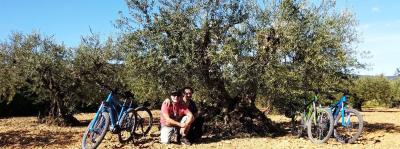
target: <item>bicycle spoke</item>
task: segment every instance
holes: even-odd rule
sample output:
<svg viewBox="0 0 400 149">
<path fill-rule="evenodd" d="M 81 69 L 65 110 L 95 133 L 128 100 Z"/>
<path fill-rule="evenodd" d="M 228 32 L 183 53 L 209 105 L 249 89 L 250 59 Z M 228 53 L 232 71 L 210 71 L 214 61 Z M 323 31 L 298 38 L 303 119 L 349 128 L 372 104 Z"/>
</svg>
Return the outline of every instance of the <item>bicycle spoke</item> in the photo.
<svg viewBox="0 0 400 149">
<path fill-rule="evenodd" d="M 95 148 L 100 144 L 106 133 L 109 122 L 108 115 L 109 117 L 108 113 L 104 112 L 100 114 L 99 115 L 96 120 L 92 120 L 92 121 L 89 125 L 83 137 L 82 144 L 82 148 Z M 91 130 L 90 127 L 93 126 L 93 127 Z"/>
<path fill-rule="evenodd" d="M 132 129 L 134 128 L 135 120 L 135 111 L 133 110 L 129 110 L 123 114 L 122 119 L 120 123 L 120 126 L 121 130 L 118 134 L 118 138 L 121 143 L 126 143 L 132 140 L 133 136 L 133 132 Z"/>
<path fill-rule="evenodd" d="M 152 116 L 151 112 L 147 109 L 142 107 L 142 108 L 137 109 L 136 116 L 136 123 L 135 125 L 137 126 L 135 130 L 135 135 L 139 136 L 137 137 L 142 137 L 146 135 L 150 130 L 152 126 Z"/>
<path fill-rule="evenodd" d="M 308 135 L 311 140 L 315 143 L 322 143 L 329 139 L 329 135 L 333 130 L 333 118 L 332 116 L 327 109 L 317 108 L 316 112 L 315 113 L 313 112 L 312 116 L 313 120 L 309 122 L 308 129 Z"/>
<path fill-rule="evenodd" d="M 362 119 L 361 115 L 358 115 L 358 111 L 351 109 L 345 109 L 344 116 L 340 115 L 338 118 L 337 122 L 337 126 L 338 126 L 335 130 L 335 136 L 338 140 L 339 141 L 343 143 L 351 143 L 355 141 L 361 133 L 362 129 Z M 344 121 L 344 123 L 341 122 Z"/>
</svg>

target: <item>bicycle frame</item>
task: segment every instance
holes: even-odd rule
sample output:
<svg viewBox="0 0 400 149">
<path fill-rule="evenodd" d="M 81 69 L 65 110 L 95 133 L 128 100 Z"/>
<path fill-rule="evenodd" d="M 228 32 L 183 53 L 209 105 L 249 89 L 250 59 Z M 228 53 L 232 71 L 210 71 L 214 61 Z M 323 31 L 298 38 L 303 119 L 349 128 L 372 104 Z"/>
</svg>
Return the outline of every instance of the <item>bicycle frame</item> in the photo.
<svg viewBox="0 0 400 149">
<path fill-rule="evenodd" d="M 305 118 L 306 121 L 310 119 L 311 117 L 311 115 L 313 111 L 316 107 L 315 102 L 317 101 L 317 97 L 315 96 L 314 95 L 313 100 L 310 101 L 304 105 L 302 109 L 303 109 L 303 111 Z M 304 103 L 306 102 L 304 99 Z"/>
<path fill-rule="evenodd" d="M 347 126 L 347 125 L 346 121 L 348 122 L 350 119 L 350 114 L 349 116 L 345 122 L 345 116 L 344 112 L 346 107 L 348 107 L 345 104 L 347 100 L 347 95 L 343 95 L 345 96 L 342 96 L 340 100 L 335 104 L 333 105 L 335 106 L 331 106 L 333 109 L 332 114 L 333 112 L 333 117 L 336 118 L 337 116 L 342 116 L 342 120 L 341 123 L 343 126 Z M 340 111 L 340 115 L 339 114 Z"/>
<path fill-rule="evenodd" d="M 111 128 L 113 128 L 117 125 L 120 125 L 121 118 L 124 112 L 128 110 L 127 109 L 131 108 L 132 104 L 132 102 L 128 105 L 130 106 L 126 106 L 126 99 L 125 99 L 117 117 L 117 119 L 115 119 L 115 112 L 117 112 L 113 99 L 113 94 L 111 91 L 104 102 L 103 100 L 93 119 L 93 121 L 97 121 L 98 118 L 101 113 L 105 111 L 109 113 L 110 114 Z M 92 131 L 93 131 L 94 125 L 92 122 L 89 129 Z"/>
<path fill-rule="evenodd" d="M 313 100 L 312 100 L 307 103 L 306 99 L 303 100 L 303 104 L 300 109 L 302 109 L 302 112 L 300 113 L 303 113 L 301 119 L 302 119 L 306 122 L 311 119 L 312 115 L 312 114 L 316 108 L 316 101 L 318 100 L 316 96 L 315 97 L 314 95 Z M 306 124 L 305 122 L 303 125 L 304 128 L 306 125 Z M 314 117 L 314 123 L 316 119 Z"/>
</svg>

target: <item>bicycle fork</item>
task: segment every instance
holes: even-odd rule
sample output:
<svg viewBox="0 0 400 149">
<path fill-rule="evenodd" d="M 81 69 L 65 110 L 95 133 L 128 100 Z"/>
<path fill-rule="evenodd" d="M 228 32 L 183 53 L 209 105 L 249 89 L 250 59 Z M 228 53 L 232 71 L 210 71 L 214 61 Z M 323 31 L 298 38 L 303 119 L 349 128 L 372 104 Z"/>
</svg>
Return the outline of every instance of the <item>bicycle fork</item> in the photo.
<svg viewBox="0 0 400 149">
<path fill-rule="evenodd" d="M 93 131 L 94 127 L 95 124 L 99 116 L 102 112 L 104 110 L 102 110 L 104 106 L 104 103 L 102 103 L 99 108 L 94 118 L 93 119 L 92 123 L 90 125 L 89 130 L 92 131 Z"/>
<path fill-rule="evenodd" d="M 95 117 L 93 119 L 91 124 L 90 125 L 89 130 L 92 131 L 94 130 L 94 127 L 97 120 L 102 113 L 103 112 L 106 110 L 104 109 L 108 107 L 106 106 L 107 102 L 111 99 L 111 94 L 109 94 L 106 100 L 107 101 L 102 101 L 102 102 L 96 114 L 95 113 Z M 113 119 L 112 117 L 111 120 Z"/>
</svg>

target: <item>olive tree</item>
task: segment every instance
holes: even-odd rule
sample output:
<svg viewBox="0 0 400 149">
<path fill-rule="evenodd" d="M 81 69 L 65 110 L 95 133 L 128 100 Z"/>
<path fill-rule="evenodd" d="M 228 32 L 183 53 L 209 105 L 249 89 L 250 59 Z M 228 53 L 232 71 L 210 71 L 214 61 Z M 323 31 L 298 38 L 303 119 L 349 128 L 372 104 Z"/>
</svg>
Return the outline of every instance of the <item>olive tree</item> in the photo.
<svg viewBox="0 0 400 149">
<path fill-rule="evenodd" d="M 232 134 L 239 134 L 243 133 L 260 135 L 277 131 L 271 123 L 254 105 L 257 98 L 259 102 L 272 101 L 277 107 L 283 107 L 292 99 L 296 101 L 308 95 L 308 91 L 313 89 L 328 90 L 333 86 L 337 88 L 344 88 L 350 81 L 353 70 L 362 66 L 356 59 L 353 43 L 357 41 L 356 22 L 351 13 L 347 11 L 339 12 L 335 7 L 335 1 L 327 1 L 317 4 L 299 0 L 259 1 L 222 0 L 218 1 L 204 0 L 200 1 L 180 0 L 126 0 L 130 15 L 124 16 L 117 20 L 117 25 L 124 32 L 118 40 L 118 47 L 124 53 L 128 84 L 139 96 L 154 98 L 164 98 L 167 92 L 173 88 L 190 85 L 196 89 L 196 99 L 205 101 L 206 115 L 217 117 L 208 123 L 213 129 Z"/>
<path fill-rule="evenodd" d="M 16 93 L 22 94 L 26 100 L 33 100 L 37 103 L 41 103 L 50 106 L 42 109 L 42 115 L 48 116 L 49 120 L 58 124 L 69 124 L 78 123 L 74 117 L 73 119 L 74 104 L 77 98 L 76 89 L 80 87 L 75 82 L 75 77 L 72 72 L 73 71 L 71 50 L 62 45 L 55 43 L 51 37 L 45 37 L 36 33 L 33 33 L 25 35 L 20 33 L 14 33 L 9 40 L 2 43 L 1 49 L 2 65 L 1 69 L 2 73 L 1 82 L 1 96 L 6 98 L 11 101 Z"/>
</svg>

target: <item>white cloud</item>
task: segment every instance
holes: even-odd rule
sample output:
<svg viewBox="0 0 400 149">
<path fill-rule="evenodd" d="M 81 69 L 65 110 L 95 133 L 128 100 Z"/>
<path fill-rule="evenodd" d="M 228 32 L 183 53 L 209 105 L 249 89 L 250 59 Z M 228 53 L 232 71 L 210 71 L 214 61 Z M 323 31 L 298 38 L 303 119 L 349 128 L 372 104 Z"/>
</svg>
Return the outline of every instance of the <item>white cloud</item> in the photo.
<svg viewBox="0 0 400 149">
<path fill-rule="evenodd" d="M 356 29 L 358 32 L 365 32 L 372 27 L 372 24 L 361 24 L 357 26 Z"/>
<path fill-rule="evenodd" d="M 371 22 L 363 24 L 358 25 L 356 28 L 358 31 L 366 33 L 379 33 L 384 34 L 382 33 L 389 34 L 400 34 L 400 20 L 391 20 L 393 21 L 377 22 Z"/>
<path fill-rule="evenodd" d="M 380 8 L 376 7 L 371 8 L 371 11 L 374 12 L 379 12 L 380 10 Z"/>
<path fill-rule="evenodd" d="M 384 45 L 384 44 L 388 44 L 399 43 L 400 41 L 400 34 L 391 34 L 383 35 L 379 34 L 381 35 L 369 36 L 365 37 L 365 42 L 368 43 L 372 43 Z"/>
</svg>

